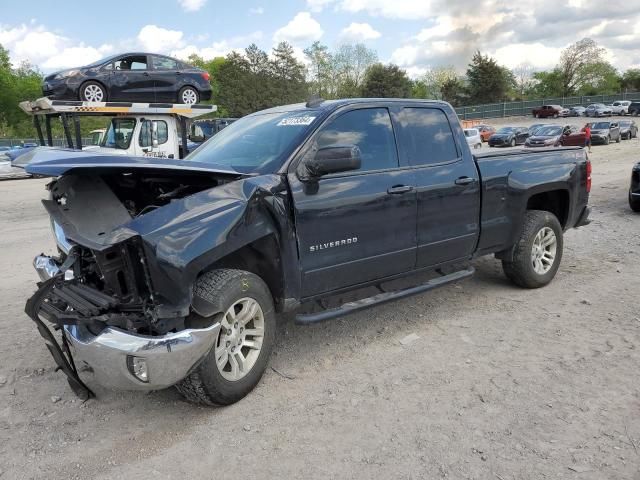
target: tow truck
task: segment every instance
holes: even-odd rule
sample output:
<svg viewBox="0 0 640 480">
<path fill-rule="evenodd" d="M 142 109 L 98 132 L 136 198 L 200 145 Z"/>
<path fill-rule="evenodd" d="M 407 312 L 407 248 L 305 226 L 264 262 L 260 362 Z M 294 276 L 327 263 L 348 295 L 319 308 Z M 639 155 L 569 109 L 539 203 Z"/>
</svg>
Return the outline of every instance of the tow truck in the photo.
<svg viewBox="0 0 640 480">
<path fill-rule="evenodd" d="M 188 139 L 196 142 L 205 140 L 189 136 L 189 123 L 192 119 L 216 112 L 218 107 L 214 105 L 190 105 L 162 103 L 96 102 L 55 100 L 44 97 L 34 101 L 23 101 L 19 105 L 24 112 L 32 116 L 40 146 L 53 146 L 52 119 L 59 120 L 62 125 L 67 149 L 83 150 L 80 122 L 80 118 L 102 116 L 111 118 L 98 147 L 90 146 L 94 153 L 104 153 L 114 155 L 178 159 L 184 158 L 189 152 Z M 13 162 L 18 165 L 26 162 Z"/>
</svg>

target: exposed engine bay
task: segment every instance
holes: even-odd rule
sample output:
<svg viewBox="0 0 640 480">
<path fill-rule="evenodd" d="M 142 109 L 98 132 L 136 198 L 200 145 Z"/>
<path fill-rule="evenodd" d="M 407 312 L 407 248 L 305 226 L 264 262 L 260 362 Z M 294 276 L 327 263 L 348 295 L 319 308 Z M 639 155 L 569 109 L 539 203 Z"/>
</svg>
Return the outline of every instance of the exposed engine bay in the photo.
<svg viewBox="0 0 640 480">
<path fill-rule="evenodd" d="M 49 200 L 42 200 L 51 217 L 59 252 L 59 258 L 49 259 L 60 274 L 48 285 L 49 291 L 41 304 L 41 314 L 58 326 L 82 324 L 95 334 L 110 326 L 145 335 L 159 335 L 188 328 L 183 315 L 172 317 L 156 315 L 157 302 L 144 244 L 140 237 L 126 227 L 128 223 L 174 201 L 234 180 L 231 175 L 166 172 L 124 172 L 105 175 L 66 175 L 48 185 L 51 195 Z"/>
</svg>

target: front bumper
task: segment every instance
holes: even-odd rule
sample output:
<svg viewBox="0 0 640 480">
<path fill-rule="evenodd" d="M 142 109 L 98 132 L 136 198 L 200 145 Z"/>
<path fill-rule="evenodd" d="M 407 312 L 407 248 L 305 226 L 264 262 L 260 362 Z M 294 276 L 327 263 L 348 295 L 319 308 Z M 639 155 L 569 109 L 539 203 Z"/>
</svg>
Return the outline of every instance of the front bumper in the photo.
<svg viewBox="0 0 640 480">
<path fill-rule="evenodd" d="M 60 79 L 58 80 L 54 80 L 44 81 L 42 84 L 42 88 L 43 96 L 53 99 L 69 99 L 78 100 L 78 89 L 79 85 L 68 79 Z"/>
<path fill-rule="evenodd" d="M 88 385 L 93 383 L 115 390 L 156 390 L 170 387 L 186 377 L 210 351 L 216 341 L 221 327 L 219 322 L 209 327 L 201 329 L 189 329 L 160 336 L 135 335 L 117 328 L 108 327 L 97 335 L 93 335 L 84 325 L 66 325 L 63 330 L 79 375 Z M 133 372 L 133 357 L 146 366 L 146 381 L 142 381 Z"/>
</svg>

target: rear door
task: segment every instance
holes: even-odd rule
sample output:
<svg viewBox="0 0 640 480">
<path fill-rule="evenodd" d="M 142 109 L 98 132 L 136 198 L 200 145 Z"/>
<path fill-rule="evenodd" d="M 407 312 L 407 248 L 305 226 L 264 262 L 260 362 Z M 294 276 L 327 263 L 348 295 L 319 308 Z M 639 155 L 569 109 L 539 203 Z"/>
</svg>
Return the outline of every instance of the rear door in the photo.
<svg viewBox="0 0 640 480">
<path fill-rule="evenodd" d="M 449 117 L 445 111 L 436 107 L 408 107 L 394 110 L 394 123 L 398 126 L 401 162 L 411 170 L 417 190 L 417 267 L 430 266 L 470 256 L 474 252 L 479 233 L 480 195 L 480 185 L 478 171 L 468 148 L 464 148 L 458 140 L 464 138 L 459 122 L 454 116 Z"/>
<path fill-rule="evenodd" d="M 155 101 L 155 88 L 154 81 L 150 73 L 148 58 L 146 55 L 128 55 L 120 58 L 114 62 L 114 69 L 112 72 L 112 86 L 110 100 L 122 100 L 138 102 L 151 102 Z"/>
<path fill-rule="evenodd" d="M 151 65 L 150 74 L 154 82 L 156 101 L 177 102 L 177 85 L 179 81 L 179 77 L 182 75 L 180 71 L 178 62 L 172 58 L 155 55 L 150 55 Z"/>
<path fill-rule="evenodd" d="M 416 260 L 416 221 L 417 207 L 413 171 L 399 167 L 395 136 L 388 109 L 378 106 L 367 108 L 359 106 L 334 113 L 307 143 L 300 156 L 300 162 L 310 161 L 318 148 L 336 145 L 356 145 L 361 151 L 362 165 L 359 170 L 323 176 L 313 181 L 301 181 L 295 171 L 289 173 L 288 178 L 294 203 L 294 211 L 302 275 L 302 296 L 306 297 L 408 271 L 414 268 Z"/>
</svg>

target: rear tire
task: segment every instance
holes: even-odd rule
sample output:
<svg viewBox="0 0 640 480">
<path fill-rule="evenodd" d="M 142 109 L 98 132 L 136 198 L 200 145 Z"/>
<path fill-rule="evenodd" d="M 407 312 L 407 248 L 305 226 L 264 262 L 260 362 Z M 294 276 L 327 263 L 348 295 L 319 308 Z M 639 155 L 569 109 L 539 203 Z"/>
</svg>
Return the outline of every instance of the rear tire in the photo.
<svg viewBox="0 0 640 480">
<path fill-rule="evenodd" d="M 525 214 L 520 235 L 514 248 L 512 260 L 502 260 L 503 272 L 515 284 L 524 288 L 539 288 L 548 284 L 555 277 L 561 261 L 563 249 L 563 235 L 562 228 L 556 216 L 549 212 L 537 210 L 529 210 Z"/>
<path fill-rule="evenodd" d="M 629 194 L 628 199 L 631 210 L 637 213 L 640 213 L 640 198 L 632 196 L 631 192 L 629 192 Z"/>
<path fill-rule="evenodd" d="M 178 96 L 178 103 L 183 104 L 190 105 L 194 105 L 198 103 L 200 99 L 199 92 L 195 88 L 190 86 L 186 86 L 181 89 Z"/>
<path fill-rule="evenodd" d="M 266 284 L 255 274 L 241 270 L 219 269 L 204 274 L 197 282 L 194 289 L 194 295 L 213 305 L 218 312 L 214 315 L 222 324 L 218 338 L 209 353 L 195 370 L 186 378 L 176 385 L 177 390 L 189 401 L 212 406 L 228 405 L 237 402 L 249 393 L 259 382 L 265 370 L 275 342 L 276 322 L 272 296 Z M 246 368 L 243 372 L 242 365 Z"/>
</svg>

